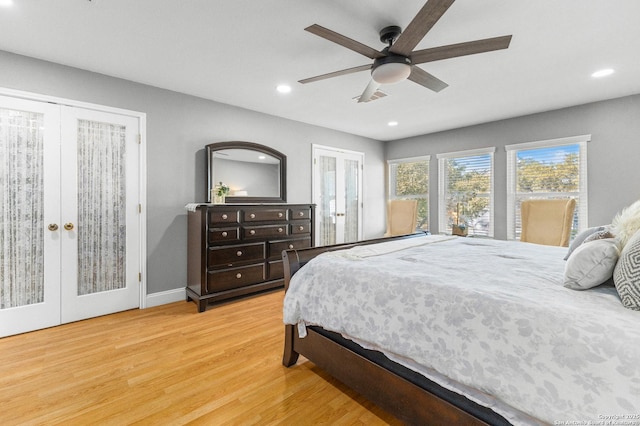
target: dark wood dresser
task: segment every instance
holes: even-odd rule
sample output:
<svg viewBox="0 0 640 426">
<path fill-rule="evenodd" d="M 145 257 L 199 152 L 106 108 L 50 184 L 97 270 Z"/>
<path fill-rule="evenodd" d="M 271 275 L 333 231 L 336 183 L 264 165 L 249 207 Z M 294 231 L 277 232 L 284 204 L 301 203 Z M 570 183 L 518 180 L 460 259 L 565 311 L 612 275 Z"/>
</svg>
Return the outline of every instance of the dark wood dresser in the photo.
<svg viewBox="0 0 640 426">
<path fill-rule="evenodd" d="M 281 254 L 283 250 L 304 248 L 313 246 L 314 204 L 198 204 L 189 206 L 188 219 L 188 281 L 186 291 L 188 301 L 193 299 L 198 305 L 199 312 L 204 312 L 209 301 L 219 301 L 283 286 L 283 268 Z"/>
</svg>

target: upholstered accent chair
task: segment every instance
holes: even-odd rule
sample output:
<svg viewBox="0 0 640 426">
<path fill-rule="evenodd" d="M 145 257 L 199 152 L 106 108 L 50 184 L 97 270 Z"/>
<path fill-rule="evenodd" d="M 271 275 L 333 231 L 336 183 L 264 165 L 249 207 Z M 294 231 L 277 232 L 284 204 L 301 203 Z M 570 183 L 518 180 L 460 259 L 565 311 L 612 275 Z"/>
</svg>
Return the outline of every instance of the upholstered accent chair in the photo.
<svg viewBox="0 0 640 426">
<path fill-rule="evenodd" d="M 387 231 L 384 236 L 389 236 L 404 235 L 413 233 L 416 231 L 417 221 L 417 200 L 390 200 L 388 204 L 387 213 Z"/>
<path fill-rule="evenodd" d="M 544 200 L 526 200 L 521 203 L 521 222 L 522 224 L 521 241 L 545 245 L 568 247 L 570 241 L 573 218 L 576 203 L 575 199 L 546 199 Z"/>
</svg>

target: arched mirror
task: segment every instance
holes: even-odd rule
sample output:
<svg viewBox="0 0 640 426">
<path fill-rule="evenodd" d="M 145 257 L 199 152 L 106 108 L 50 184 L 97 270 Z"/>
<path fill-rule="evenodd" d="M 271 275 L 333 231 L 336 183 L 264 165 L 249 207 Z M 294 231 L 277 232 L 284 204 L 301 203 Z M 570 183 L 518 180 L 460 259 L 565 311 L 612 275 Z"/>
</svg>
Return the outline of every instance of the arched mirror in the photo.
<svg viewBox="0 0 640 426">
<path fill-rule="evenodd" d="M 208 169 L 208 201 L 213 203 L 213 192 L 216 185 L 223 184 L 228 187 L 229 191 L 225 199 L 225 203 L 279 203 L 286 202 L 286 155 L 269 147 L 260 144 L 248 142 L 220 142 L 206 145 Z"/>
</svg>

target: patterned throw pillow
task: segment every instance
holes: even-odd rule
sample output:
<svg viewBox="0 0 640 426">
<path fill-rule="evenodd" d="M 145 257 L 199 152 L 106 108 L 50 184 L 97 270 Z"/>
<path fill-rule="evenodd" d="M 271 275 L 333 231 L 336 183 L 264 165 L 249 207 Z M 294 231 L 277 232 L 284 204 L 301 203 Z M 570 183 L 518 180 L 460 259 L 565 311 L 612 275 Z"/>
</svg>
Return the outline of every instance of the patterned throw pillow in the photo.
<svg viewBox="0 0 640 426">
<path fill-rule="evenodd" d="M 627 308 L 640 311 L 640 230 L 632 236 L 624 247 L 614 271 L 614 283 L 623 305 Z"/>
<path fill-rule="evenodd" d="M 577 234 L 574 238 L 570 245 L 567 253 L 563 260 L 568 260 L 573 251 L 577 249 L 584 242 L 586 238 L 597 232 L 605 230 L 604 226 L 595 227 L 589 228 Z"/>
<path fill-rule="evenodd" d="M 590 235 L 584 240 L 583 244 L 589 242 L 603 239 L 607 239 L 614 238 L 614 236 L 606 226 L 603 230 L 599 231 L 596 232 Z"/>
</svg>

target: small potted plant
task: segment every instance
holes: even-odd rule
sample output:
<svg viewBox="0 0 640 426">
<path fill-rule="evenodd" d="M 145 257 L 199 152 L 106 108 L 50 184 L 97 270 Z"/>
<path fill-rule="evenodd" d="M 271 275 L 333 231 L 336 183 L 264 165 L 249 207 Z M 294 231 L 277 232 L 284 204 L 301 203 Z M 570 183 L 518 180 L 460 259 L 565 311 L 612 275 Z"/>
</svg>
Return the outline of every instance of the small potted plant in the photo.
<svg viewBox="0 0 640 426">
<path fill-rule="evenodd" d="M 228 186 L 222 182 L 219 182 L 212 190 L 212 202 L 215 204 L 224 204 L 226 196 L 228 195 L 230 190 Z"/>
<path fill-rule="evenodd" d="M 468 230 L 467 225 L 464 221 L 464 219 L 461 223 L 460 219 L 461 215 L 460 214 L 460 203 L 457 203 L 456 208 L 456 223 L 452 225 L 452 233 L 453 235 L 462 236 L 467 236 L 468 234 Z"/>
</svg>

